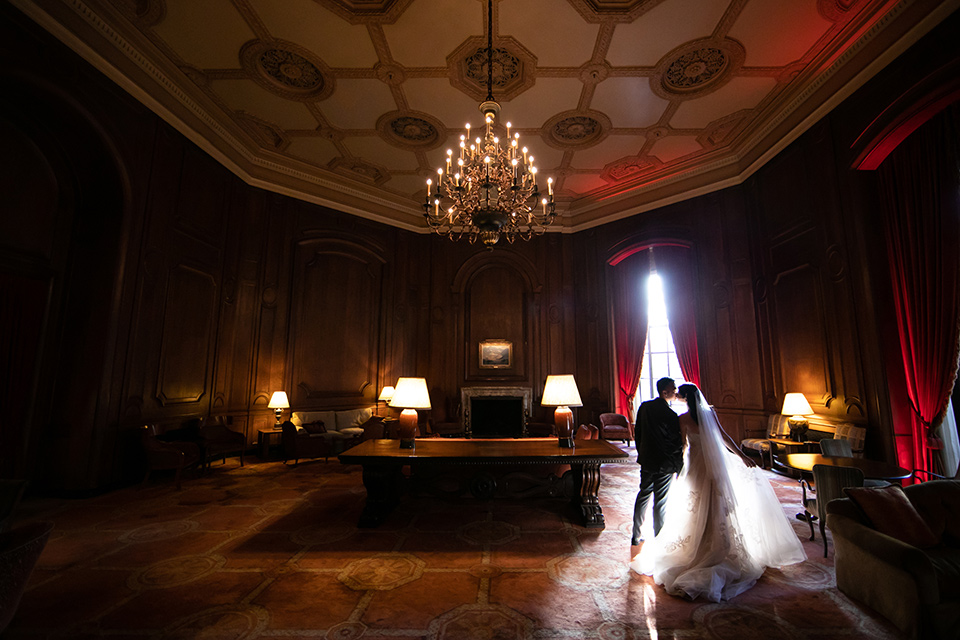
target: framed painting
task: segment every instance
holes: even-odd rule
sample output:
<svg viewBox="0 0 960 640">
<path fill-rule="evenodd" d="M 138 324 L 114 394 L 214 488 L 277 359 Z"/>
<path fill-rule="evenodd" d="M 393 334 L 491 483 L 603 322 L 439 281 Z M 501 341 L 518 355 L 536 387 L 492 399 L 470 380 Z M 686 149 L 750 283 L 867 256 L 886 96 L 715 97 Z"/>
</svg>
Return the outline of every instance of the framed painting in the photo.
<svg viewBox="0 0 960 640">
<path fill-rule="evenodd" d="M 479 365 L 481 369 L 497 369 L 510 368 L 512 365 L 512 342 L 504 340 L 485 340 L 479 343 Z"/>
</svg>

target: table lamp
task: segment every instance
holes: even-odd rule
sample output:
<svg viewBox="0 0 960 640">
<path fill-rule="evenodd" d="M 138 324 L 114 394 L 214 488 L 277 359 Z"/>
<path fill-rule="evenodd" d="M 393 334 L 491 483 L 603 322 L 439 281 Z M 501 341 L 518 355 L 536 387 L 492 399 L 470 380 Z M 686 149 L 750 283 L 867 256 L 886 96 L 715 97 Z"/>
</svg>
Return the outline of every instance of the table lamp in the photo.
<svg viewBox="0 0 960 640">
<path fill-rule="evenodd" d="M 554 418 L 560 447 L 569 448 L 574 448 L 573 433 L 573 415 L 569 407 L 579 407 L 583 405 L 573 375 L 569 374 L 563 375 L 547 375 L 541 406 L 556 406 Z"/>
<path fill-rule="evenodd" d="M 785 396 L 782 409 L 780 414 L 790 416 L 787 421 L 791 432 L 791 439 L 795 440 L 799 442 L 807 430 L 808 426 L 808 422 L 805 416 L 813 415 L 814 413 L 810 405 L 802 393 L 787 393 Z"/>
<path fill-rule="evenodd" d="M 283 391 L 275 391 L 272 395 L 268 404 L 268 408 L 271 408 L 275 410 L 276 420 L 276 424 L 280 425 L 281 421 L 282 409 L 290 407 L 286 393 Z"/>
<path fill-rule="evenodd" d="M 379 395 L 378 400 L 378 405 L 380 401 L 384 401 L 388 406 L 391 399 L 395 392 L 394 386 L 388 386 L 383 387 Z"/>
<path fill-rule="evenodd" d="M 403 409 L 399 418 L 400 449 L 415 449 L 415 439 L 417 432 L 418 418 L 417 409 L 431 409 L 430 399 L 425 378 L 401 377 L 396 384 L 393 395 L 388 403 L 389 406 Z"/>
</svg>

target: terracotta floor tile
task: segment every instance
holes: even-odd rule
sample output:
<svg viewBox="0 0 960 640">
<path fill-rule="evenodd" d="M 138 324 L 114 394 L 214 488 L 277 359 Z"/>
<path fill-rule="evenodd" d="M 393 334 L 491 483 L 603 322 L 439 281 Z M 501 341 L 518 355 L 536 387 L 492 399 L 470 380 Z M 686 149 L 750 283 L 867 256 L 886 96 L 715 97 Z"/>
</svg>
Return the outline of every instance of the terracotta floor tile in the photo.
<svg viewBox="0 0 960 640">
<path fill-rule="evenodd" d="M 433 618 L 460 605 L 476 603 L 478 579 L 465 573 L 433 572 L 426 571 L 419 579 L 390 590 L 375 592 L 361 620 L 365 624 L 373 629 L 395 628 L 416 629 L 425 629 Z"/>
<path fill-rule="evenodd" d="M 295 571 L 277 577 L 275 581 L 253 599 L 252 603 L 265 607 L 270 611 L 270 619 L 269 629 L 295 630 L 302 629 L 325 629 L 347 619 L 361 600 L 363 593 L 351 590 L 338 580 L 336 573 L 320 573 L 304 571 Z"/>
<path fill-rule="evenodd" d="M 180 587 L 145 589 L 127 602 L 104 616 L 100 622 L 104 628 L 137 630 L 165 628 L 181 619 L 213 606 L 239 602 L 264 581 L 261 572 L 235 572 L 219 571 L 211 575 L 189 582 Z"/>
</svg>

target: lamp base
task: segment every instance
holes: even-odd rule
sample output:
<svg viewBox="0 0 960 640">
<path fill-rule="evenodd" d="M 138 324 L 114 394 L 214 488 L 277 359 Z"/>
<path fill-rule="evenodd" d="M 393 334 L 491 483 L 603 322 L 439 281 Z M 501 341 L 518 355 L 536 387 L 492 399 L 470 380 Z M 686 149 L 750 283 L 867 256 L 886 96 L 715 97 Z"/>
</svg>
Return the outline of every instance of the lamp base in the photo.
<svg viewBox="0 0 960 640">
<path fill-rule="evenodd" d="M 808 429 L 808 421 L 804 418 L 795 416 L 790 418 L 789 418 L 787 422 L 790 429 L 790 438 L 795 441 L 802 442 L 802 439 Z"/>
<path fill-rule="evenodd" d="M 417 433 L 418 419 L 418 415 L 416 409 L 404 409 L 400 415 L 398 429 L 400 441 L 399 447 L 402 449 L 411 449 L 415 448 L 415 438 Z"/>
<path fill-rule="evenodd" d="M 558 437 L 558 443 L 561 448 L 574 448 L 573 431 L 573 418 L 572 411 L 566 406 L 558 406 L 555 411 L 555 425 Z"/>
<path fill-rule="evenodd" d="M 281 424 L 282 409 L 280 408 L 276 408 L 275 411 L 276 420 L 276 424 L 279 425 Z"/>
</svg>

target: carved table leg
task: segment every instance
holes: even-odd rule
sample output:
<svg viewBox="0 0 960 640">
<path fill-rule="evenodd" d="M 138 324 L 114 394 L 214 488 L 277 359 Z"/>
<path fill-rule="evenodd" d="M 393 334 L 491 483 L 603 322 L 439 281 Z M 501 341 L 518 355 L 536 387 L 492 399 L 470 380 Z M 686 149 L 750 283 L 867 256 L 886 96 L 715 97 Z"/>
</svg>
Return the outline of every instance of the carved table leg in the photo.
<svg viewBox="0 0 960 640">
<path fill-rule="evenodd" d="M 398 503 L 404 480 L 400 466 L 394 465 L 369 464 L 363 466 L 363 482 L 367 492 L 367 496 L 363 511 L 359 519 L 358 528 L 373 528 L 379 526 Z"/>
<path fill-rule="evenodd" d="M 600 463 L 588 463 L 581 465 L 571 465 L 575 474 L 577 489 L 574 501 L 580 508 L 583 519 L 583 526 L 587 528 L 597 528 L 601 529 L 605 527 L 605 522 L 599 502 L 598 493 L 600 482 Z"/>
</svg>

